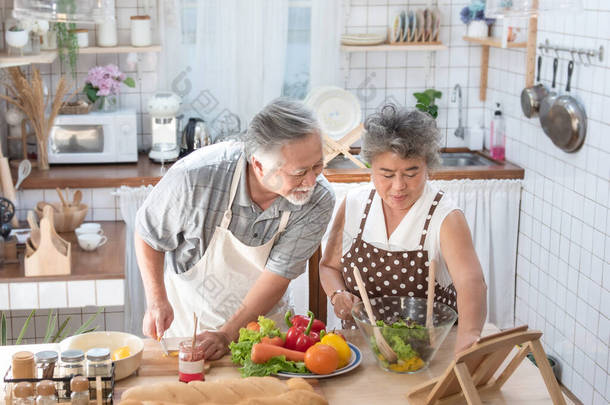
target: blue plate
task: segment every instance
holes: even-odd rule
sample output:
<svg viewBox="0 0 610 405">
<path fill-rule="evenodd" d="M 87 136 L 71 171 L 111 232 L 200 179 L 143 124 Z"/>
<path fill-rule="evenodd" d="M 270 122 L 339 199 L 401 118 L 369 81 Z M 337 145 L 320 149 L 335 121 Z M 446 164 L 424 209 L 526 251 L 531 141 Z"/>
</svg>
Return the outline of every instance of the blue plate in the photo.
<svg viewBox="0 0 610 405">
<path fill-rule="evenodd" d="M 362 355 L 360 350 L 353 344 L 348 342 L 348 344 L 351 350 L 351 356 L 349 361 L 347 365 L 331 373 L 322 375 L 310 373 L 305 374 L 299 373 L 283 372 L 279 372 L 275 375 L 285 377 L 292 377 L 309 378 L 316 379 L 333 377 L 339 375 L 346 373 L 354 369 L 359 366 L 362 360 Z"/>
</svg>

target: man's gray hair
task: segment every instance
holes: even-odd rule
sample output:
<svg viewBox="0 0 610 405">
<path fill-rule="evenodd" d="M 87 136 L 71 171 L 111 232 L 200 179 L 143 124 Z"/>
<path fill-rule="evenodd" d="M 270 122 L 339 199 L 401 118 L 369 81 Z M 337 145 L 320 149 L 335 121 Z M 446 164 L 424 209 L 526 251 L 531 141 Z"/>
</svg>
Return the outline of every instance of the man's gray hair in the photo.
<svg viewBox="0 0 610 405">
<path fill-rule="evenodd" d="M 416 158 L 423 158 L 430 170 L 440 165 L 439 149 L 440 145 L 440 134 L 435 119 L 428 114 L 415 109 L 400 108 L 392 104 L 387 104 L 380 111 L 370 116 L 365 120 L 361 154 L 367 163 L 371 163 L 377 155 L 387 152 L 394 152 L 403 159 Z"/>
<path fill-rule="evenodd" d="M 320 127 L 311 110 L 300 101 L 286 98 L 278 98 L 271 102 L 255 115 L 250 124 L 244 139 L 246 157 L 250 160 L 252 156 L 260 157 L 272 154 L 277 154 L 280 148 L 287 143 L 298 140 L 314 133 L 321 134 Z"/>
</svg>

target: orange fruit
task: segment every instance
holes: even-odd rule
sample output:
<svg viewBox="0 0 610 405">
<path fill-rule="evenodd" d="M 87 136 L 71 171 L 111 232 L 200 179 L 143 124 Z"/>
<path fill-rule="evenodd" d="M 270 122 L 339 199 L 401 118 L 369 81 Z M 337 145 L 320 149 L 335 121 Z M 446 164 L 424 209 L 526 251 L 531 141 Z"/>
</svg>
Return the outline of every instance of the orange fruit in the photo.
<svg viewBox="0 0 610 405">
<path fill-rule="evenodd" d="M 305 365 L 308 370 L 316 374 L 330 374 L 338 368 L 339 360 L 339 355 L 336 349 L 331 346 L 324 344 L 316 344 L 308 349 L 305 354 Z"/>
<path fill-rule="evenodd" d="M 128 357 L 131 355 L 129 346 L 123 346 L 116 350 L 112 353 L 112 360 L 115 361 Z"/>
</svg>

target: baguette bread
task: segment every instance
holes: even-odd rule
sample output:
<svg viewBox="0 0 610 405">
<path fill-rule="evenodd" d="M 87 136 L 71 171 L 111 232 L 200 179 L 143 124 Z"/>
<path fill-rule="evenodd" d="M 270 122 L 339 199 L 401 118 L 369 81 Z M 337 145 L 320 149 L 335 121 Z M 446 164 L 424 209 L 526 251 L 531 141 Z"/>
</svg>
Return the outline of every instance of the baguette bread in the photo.
<svg viewBox="0 0 610 405">
<path fill-rule="evenodd" d="M 291 379 L 285 382 L 273 377 L 251 377 L 243 379 L 233 379 L 207 382 L 195 381 L 186 384 L 178 382 L 170 382 L 147 386 L 132 387 L 123 394 L 120 405 L 328 405 L 326 399 L 314 392 L 312 387 L 303 379 L 299 378 Z"/>
</svg>

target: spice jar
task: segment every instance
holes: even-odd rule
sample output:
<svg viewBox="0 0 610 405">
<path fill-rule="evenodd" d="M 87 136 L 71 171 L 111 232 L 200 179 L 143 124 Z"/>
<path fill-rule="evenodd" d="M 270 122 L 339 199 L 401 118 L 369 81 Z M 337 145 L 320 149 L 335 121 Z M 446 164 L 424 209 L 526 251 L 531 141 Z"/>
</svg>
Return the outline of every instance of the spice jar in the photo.
<svg viewBox="0 0 610 405">
<path fill-rule="evenodd" d="M 55 385 L 52 381 L 47 380 L 43 380 L 37 384 L 36 389 L 38 395 L 36 398 L 36 405 L 56 405 L 57 399 Z"/>
<path fill-rule="evenodd" d="M 73 377 L 70 383 L 71 392 L 71 405 L 88 405 L 90 397 L 89 394 L 89 382 L 87 378 L 83 376 L 77 376 Z"/>
<path fill-rule="evenodd" d="M 35 403 L 34 388 L 32 384 L 28 382 L 21 382 L 16 384 L 13 390 L 13 394 L 15 398 L 13 405 L 34 405 Z"/>
<path fill-rule="evenodd" d="M 61 369 L 61 377 L 71 377 L 84 374 L 84 354 L 82 350 L 68 350 L 61 353 L 61 361 L 60 365 Z"/>
<path fill-rule="evenodd" d="M 111 367 L 112 365 L 109 348 L 94 348 L 87 351 L 87 373 L 88 377 L 93 377 L 97 376 L 106 377 L 111 375 Z"/>
<path fill-rule="evenodd" d="M 179 381 L 184 382 L 205 380 L 204 371 L 204 350 L 203 341 L 196 341 L 194 346 L 192 340 L 185 340 L 179 343 Z"/>
<path fill-rule="evenodd" d="M 12 374 L 14 379 L 33 379 L 36 375 L 35 362 L 33 353 L 26 351 L 22 351 L 14 354 L 12 358 Z"/>
<path fill-rule="evenodd" d="M 70 33 L 72 33 L 76 35 L 78 46 L 80 48 L 85 48 L 89 46 L 89 36 L 88 29 L 82 28 L 78 29 L 70 30 Z"/>
<path fill-rule="evenodd" d="M 140 16 L 131 16 L 131 46 L 149 46 L 152 44 L 151 33 L 151 21 L 150 16 L 146 15 Z"/>
<path fill-rule="evenodd" d="M 58 353 L 54 351 L 43 351 L 35 353 L 35 358 L 37 369 L 37 378 L 44 379 L 50 379 L 54 377 L 55 373 L 55 368 L 58 358 Z"/>
<path fill-rule="evenodd" d="M 98 46 L 103 47 L 112 47 L 117 45 L 117 29 L 116 20 L 113 18 L 109 18 L 100 23 L 96 25 L 96 42 Z"/>
</svg>

